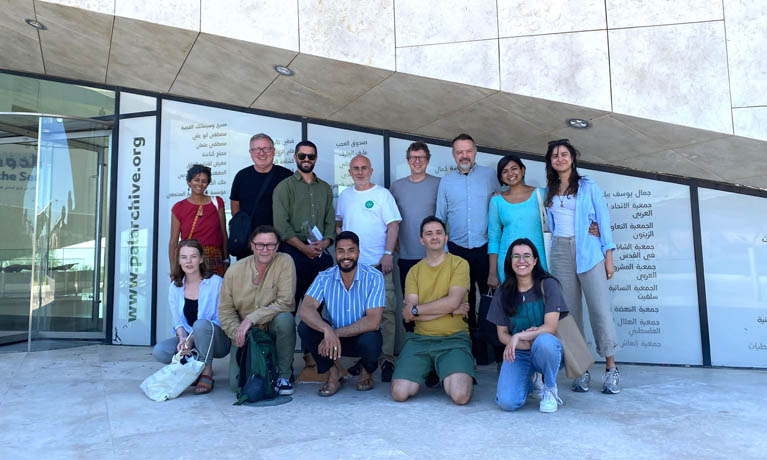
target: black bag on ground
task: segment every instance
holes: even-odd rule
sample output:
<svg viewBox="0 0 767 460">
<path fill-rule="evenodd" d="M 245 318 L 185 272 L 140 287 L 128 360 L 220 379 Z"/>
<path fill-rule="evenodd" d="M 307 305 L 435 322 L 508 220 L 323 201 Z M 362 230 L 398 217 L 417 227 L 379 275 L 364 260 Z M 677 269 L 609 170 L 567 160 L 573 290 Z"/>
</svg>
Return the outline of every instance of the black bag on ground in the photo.
<svg viewBox="0 0 767 460">
<path fill-rule="evenodd" d="M 273 399 L 279 394 L 275 386 L 278 378 L 276 347 L 270 335 L 261 329 L 253 327 L 248 333 L 245 345 L 239 348 L 236 356 L 239 368 L 237 400 L 233 405 L 240 405 L 246 402 L 254 402 L 264 399 Z"/>
<path fill-rule="evenodd" d="M 493 297 L 492 290 L 486 294 L 483 294 L 480 299 L 478 315 L 478 336 L 483 340 L 493 347 L 503 347 L 503 345 L 498 338 L 497 328 L 495 324 L 487 320 L 489 310 Z"/>
</svg>

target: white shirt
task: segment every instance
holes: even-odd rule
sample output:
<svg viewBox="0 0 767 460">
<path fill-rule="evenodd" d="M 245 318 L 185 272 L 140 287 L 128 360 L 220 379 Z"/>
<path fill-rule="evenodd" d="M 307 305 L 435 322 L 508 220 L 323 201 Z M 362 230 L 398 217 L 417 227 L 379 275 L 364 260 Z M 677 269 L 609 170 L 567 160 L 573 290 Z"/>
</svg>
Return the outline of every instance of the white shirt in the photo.
<svg viewBox="0 0 767 460">
<path fill-rule="evenodd" d="M 337 202 L 336 219 L 343 222 L 342 231 L 353 231 L 360 239 L 360 252 L 359 263 L 376 266 L 384 254 L 387 234 L 387 225 L 392 222 L 401 221 L 401 217 L 395 199 L 388 190 L 381 186 L 376 185 L 370 189 L 361 192 L 352 187 L 345 189 L 339 196 Z"/>
<path fill-rule="evenodd" d="M 555 224 L 553 234 L 554 236 L 567 238 L 575 236 L 575 217 L 576 199 L 571 194 L 564 197 L 560 195 L 555 195 L 552 200 L 552 204 L 550 208 Z"/>
</svg>

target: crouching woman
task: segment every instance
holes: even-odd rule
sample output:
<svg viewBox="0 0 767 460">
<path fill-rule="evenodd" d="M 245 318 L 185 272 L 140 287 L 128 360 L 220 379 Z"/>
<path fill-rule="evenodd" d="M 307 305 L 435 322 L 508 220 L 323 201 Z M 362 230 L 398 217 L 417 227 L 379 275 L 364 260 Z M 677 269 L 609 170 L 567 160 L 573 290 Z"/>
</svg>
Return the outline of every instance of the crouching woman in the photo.
<svg viewBox="0 0 767 460">
<path fill-rule="evenodd" d="M 524 238 L 513 241 L 507 253 L 504 262 L 505 281 L 496 291 L 490 307 L 487 319 L 496 325 L 499 339 L 505 346 L 502 365 L 497 386 L 496 403 L 504 410 L 511 411 L 523 407 L 530 392 L 537 393 L 535 386 L 540 384 L 540 378 L 531 379 L 534 372 L 543 375 L 543 387 L 539 388 L 541 400 L 539 408 L 540 412 L 555 412 L 562 401 L 558 396 L 556 378 L 562 359 L 562 345 L 555 335 L 560 315 L 564 317 L 568 310 L 563 300 L 559 282 L 543 269 L 536 246 L 529 239 Z"/>
</svg>

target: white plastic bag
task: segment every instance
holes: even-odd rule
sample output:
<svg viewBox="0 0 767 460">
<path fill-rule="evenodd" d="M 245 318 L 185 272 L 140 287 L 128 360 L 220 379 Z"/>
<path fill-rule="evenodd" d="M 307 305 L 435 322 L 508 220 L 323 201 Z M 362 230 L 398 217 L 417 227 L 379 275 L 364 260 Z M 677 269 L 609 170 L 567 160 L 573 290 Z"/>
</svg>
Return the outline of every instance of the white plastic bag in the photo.
<svg viewBox="0 0 767 460">
<path fill-rule="evenodd" d="M 198 378 L 204 367 L 204 361 L 200 361 L 196 350 L 192 350 L 192 354 L 184 357 L 180 351 L 173 356 L 171 363 L 165 366 L 145 379 L 140 386 L 146 396 L 155 401 L 160 402 L 177 397 Z M 208 351 L 210 354 L 210 344 Z M 212 345 L 213 339 L 210 340 Z"/>
</svg>

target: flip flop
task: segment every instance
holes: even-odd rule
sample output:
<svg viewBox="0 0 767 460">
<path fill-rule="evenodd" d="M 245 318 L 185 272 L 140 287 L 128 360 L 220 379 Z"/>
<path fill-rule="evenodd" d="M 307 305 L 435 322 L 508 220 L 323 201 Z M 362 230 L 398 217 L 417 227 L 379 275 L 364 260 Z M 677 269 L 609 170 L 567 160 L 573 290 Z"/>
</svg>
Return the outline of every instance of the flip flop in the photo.
<svg viewBox="0 0 767 460">
<path fill-rule="evenodd" d="M 368 391 L 374 389 L 374 381 L 373 376 L 365 372 L 365 375 L 360 376 L 357 383 L 356 387 L 357 391 Z"/>
<path fill-rule="evenodd" d="M 200 375 L 198 382 L 195 389 L 195 394 L 198 395 L 206 394 L 212 391 L 214 384 L 214 379 L 210 376 L 204 375 Z"/>
</svg>

